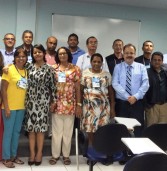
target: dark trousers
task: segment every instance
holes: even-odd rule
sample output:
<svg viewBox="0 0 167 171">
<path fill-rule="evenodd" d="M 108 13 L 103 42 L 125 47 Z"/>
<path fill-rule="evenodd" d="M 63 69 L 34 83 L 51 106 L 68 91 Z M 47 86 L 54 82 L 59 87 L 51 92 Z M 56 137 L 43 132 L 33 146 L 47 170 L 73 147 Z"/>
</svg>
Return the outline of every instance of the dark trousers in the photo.
<svg viewBox="0 0 167 171">
<path fill-rule="evenodd" d="M 143 100 L 140 100 L 136 101 L 136 103 L 132 105 L 127 101 L 119 100 L 121 99 L 116 99 L 116 107 L 115 105 L 116 116 L 120 117 L 133 118 L 137 119 L 141 124 L 140 128 L 139 126 L 138 126 L 134 128 L 134 133 L 136 137 L 140 137 L 142 133 L 142 131 L 144 127 L 144 104 Z"/>
</svg>

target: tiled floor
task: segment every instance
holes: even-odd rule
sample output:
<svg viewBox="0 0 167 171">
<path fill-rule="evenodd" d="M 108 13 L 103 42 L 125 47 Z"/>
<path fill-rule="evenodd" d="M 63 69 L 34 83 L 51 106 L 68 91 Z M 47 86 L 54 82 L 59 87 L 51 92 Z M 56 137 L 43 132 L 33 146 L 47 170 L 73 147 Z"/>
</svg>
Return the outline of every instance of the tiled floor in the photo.
<svg viewBox="0 0 167 171">
<path fill-rule="evenodd" d="M 71 156 L 70 159 L 71 157 L 72 164 L 68 166 L 65 166 L 62 162 L 62 160 L 59 160 L 56 165 L 50 165 L 48 162 L 50 157 L 43 157 L 43 161 L 41 165 L 39 166 L 32 166 L 30 167 L 27 163 L 28 158 L 24 157 L 25 158 L 20 158 L 26 163 L 23 165 L 14 165 L 17 166 L 13 169 L 7 168 L 0 162 L 0 171 L 9 171 L 7 170 L 13 171 L 11 170 L 18 171 L 53 171 L 85 171 L 89 171 L 89 167 L 86 163 L 86 158 L 84 158 L 81 156 L 79 156 L 79 169 L 77 169 L 76 160 L 75 156 Z M 123 167 L 125 166 L 119 165 L 116 161 L 114 164 L 107 166 L 101 165 L 103 164 L 98 163 L 93 167 L 93 171 L 123 171 Z"/>
</svg>

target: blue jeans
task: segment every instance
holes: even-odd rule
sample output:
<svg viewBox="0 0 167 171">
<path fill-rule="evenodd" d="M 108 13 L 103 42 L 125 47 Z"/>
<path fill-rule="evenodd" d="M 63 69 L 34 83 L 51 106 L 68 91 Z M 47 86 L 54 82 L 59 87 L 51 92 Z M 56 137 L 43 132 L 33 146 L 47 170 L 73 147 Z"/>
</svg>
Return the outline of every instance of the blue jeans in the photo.
<svg viewBox="0 0 167 171">
<path fill-rule="evenodd" d="M 25 113 L 25 110 L 10 110 L 10 116 L 8 119 L 5 115 L 5 111 L 3 108 L 2 113 L 4 125 L 4 130 L 2 146 L 2 158 L 5 159 L 10 159 L 12 157 L 16 157 L 17 153 L 18 146 L 20 133 Z"/>
</svg>

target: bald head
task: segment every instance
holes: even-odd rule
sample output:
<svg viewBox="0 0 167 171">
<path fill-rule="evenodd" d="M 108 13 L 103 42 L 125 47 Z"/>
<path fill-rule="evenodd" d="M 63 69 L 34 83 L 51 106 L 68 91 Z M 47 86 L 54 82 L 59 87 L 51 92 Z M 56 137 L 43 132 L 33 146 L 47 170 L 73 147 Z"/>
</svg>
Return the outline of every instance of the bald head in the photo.
<svg viewBox="0 0 167 171">
<path fill-rule="evenodd" d="M 52 36 L 51 36 L 47 38 L 46 47 L 47 45 L 47 51 L 55 51 L 56 47 L 57 47 L 57 43 L 58 41 L 56 37 Z"/>
</svg>

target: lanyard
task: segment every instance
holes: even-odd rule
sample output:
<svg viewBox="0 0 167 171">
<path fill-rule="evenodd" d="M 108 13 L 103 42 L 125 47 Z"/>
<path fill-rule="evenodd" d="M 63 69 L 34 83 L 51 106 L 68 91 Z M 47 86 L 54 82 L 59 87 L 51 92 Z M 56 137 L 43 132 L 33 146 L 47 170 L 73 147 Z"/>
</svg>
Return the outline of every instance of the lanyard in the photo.
<svg viewBox="0 0 167 171">
<path fill-rule="evenodd" d="M 15 66 L 15 67 L 17 71 L 21 77 L 26 78 L 27 77 L 27 73 L 25 69 L 24 70 L 24 74 L 25 72 L 24 76 L 22 75 L 21 74 L 18 69 L 16 65 Z"/>
</svg>

